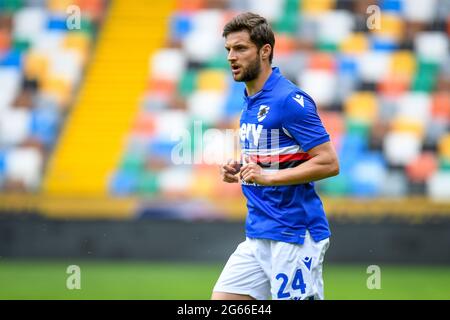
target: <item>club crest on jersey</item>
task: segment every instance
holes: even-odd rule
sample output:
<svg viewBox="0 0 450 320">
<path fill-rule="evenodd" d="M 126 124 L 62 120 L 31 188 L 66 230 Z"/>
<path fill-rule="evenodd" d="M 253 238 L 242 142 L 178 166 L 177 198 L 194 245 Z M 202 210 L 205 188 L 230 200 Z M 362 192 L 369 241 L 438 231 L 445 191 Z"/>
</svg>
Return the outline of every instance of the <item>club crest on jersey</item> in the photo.
<svg viewBox="0 0 450 320">
<path fill-rule="evenodd" d="M 258 122 L 260 122 L 265 119 L 270 109 L 270 107 L 266 105 L 261 105 L 259 109 L 258 115 L 257 116 Z"/>
</svg>

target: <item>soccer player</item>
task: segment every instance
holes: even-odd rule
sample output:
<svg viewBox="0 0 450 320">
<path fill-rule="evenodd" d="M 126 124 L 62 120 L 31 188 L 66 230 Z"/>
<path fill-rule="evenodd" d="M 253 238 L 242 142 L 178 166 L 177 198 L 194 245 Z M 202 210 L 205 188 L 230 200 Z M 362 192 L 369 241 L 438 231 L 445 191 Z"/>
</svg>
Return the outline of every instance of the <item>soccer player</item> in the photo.
<svg viewBox="0 0 450 320">
<path fill-rule="evenodd" d="M 221 167 L 222 180 L 231 184 L 241 181 L 243 193 L 247 199 L 246 240 L 239 245 L 226 264 L 213 290 L 212 299 L 224 300 L 229 299 L 324 299 L 323 288 L 322 267 L 325 253 L 329 245 L 330 230 L 321 201 L 315 191 L 313 181 L 337 175 L 339 171 L 337 156 L 318 115 L 316 106 L 312 98 L 283 76 L 277 67 L 271 67 L 275 41 L 274 34 L 265 18 L 253 13 L 245 13 L 237 16 L 226 24 L 223 34 L 234 81 L 245 82 L 244 103 L 240 121 L 241 162 L 231 161 Z"/>
</svg>

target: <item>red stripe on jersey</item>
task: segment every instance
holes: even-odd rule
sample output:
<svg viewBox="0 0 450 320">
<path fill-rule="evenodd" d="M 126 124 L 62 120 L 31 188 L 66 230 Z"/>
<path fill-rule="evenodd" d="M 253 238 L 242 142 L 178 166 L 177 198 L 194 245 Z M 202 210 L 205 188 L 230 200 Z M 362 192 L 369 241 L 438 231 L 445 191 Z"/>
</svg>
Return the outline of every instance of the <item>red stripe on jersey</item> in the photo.
<svg viewBox="0 0 450 320">
<path fill-rule="evenodd" d="M 306 160 L 304 161 L 311 159 L 311 156 L 307 153 L 302 152 L 302 153 L 289 154 L 277 155 L 270 156 L 270 155 L 259 156 L 255 155 L 250 155 L 250 160 L 254 162 L 265 163 L 269 163 L 284 162 L 296 160 Z"/>
</svg>

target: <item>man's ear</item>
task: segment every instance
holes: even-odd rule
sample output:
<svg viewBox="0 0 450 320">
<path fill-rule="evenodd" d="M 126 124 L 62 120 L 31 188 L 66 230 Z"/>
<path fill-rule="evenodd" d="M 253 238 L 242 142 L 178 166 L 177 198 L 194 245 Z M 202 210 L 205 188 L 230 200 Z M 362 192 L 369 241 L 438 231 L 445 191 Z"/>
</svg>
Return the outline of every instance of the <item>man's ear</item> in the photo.
<svg viewBox="0 0 450 320">
<path fill-rule="evenodd" d="M 271 44 L 264 44 L 266 45 L 262 46 L 261 51 L 261 55 L 262 59 L 269 59 L 272 49 L 270 45 Z"/>
</svg>

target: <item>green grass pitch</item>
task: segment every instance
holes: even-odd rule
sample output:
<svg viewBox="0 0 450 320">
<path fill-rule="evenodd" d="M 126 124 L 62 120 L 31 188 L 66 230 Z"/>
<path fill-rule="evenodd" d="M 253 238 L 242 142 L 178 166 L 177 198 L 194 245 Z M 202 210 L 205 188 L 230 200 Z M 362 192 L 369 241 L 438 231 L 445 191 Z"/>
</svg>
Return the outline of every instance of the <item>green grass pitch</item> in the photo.
<svg viewBox="0 0 450 320">
<path fill-rule="evenodd" d="M 0 259 L 0 299 L 156 299 L 169 300 L 209 299 L 211 290 L 222 269 L 222 264 L 170 263 L 102 261 L 35 261 L 31 260 L 21 261 Z M 450 266 L 437 266 L 381 265 L 381 288 L 369 290 L 366 283 L 370 274 L 366 273 L 368 265 L 347 265 L 325 264 L 324 269 L 325 297 L 330 300 L 343 299 L 450 299 Z M 67 289 L 66 282 L 70 274 L 66 273 L 68 265 L 77 265 L 81 268 L 80 279 L 81 289 Z"/>
</svg>

